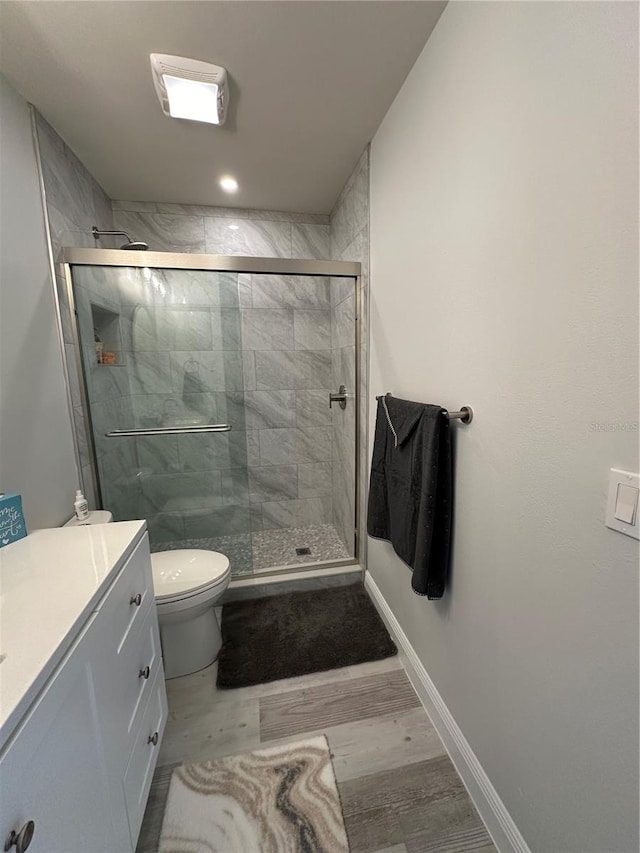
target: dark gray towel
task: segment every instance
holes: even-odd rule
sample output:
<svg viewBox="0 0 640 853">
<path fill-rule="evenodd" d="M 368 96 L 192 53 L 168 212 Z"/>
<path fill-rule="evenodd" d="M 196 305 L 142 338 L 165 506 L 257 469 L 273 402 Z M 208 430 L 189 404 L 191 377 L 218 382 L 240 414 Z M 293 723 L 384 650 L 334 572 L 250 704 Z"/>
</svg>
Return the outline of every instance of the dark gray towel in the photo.
<svg viewBox="0 0 640 853">
<path fill-rule="evenodd" d="M 379 400 L 377 414 L 371 471 L 367 526 L 369 535 L 390 541 L 397 555 L 413 569 L 412 588 L 418 594 L 437 600 L 443 596 L 448 574 L 452 523 L 452 459 L 449 422 L 446 410 L 438 406 L 412 402 L 389 396 Z"/>
</svg>

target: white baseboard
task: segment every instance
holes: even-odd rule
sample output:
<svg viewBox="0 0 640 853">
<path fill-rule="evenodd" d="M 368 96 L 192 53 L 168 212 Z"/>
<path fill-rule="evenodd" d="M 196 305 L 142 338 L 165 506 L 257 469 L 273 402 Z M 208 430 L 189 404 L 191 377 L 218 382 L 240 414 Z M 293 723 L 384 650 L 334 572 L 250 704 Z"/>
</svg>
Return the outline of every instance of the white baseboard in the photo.
<svg viewBox="0 0 640 853">
<path fill-rule="evenodd" d="M 409 677 L 436 730 L 441 738 L 499 853 L 531 853 L 525 841 L 487 775 L 456 722 L 369 572 L 365 573 L 365 587 L 398 646 L 401 659 Z"/>
</svg>

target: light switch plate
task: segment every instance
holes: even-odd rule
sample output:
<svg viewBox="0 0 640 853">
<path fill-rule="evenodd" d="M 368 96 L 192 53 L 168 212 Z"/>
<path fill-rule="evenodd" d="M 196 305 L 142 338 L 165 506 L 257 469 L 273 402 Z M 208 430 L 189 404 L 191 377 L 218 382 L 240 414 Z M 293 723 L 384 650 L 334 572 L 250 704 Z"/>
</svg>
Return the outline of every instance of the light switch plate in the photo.
<svg viewBox="0 0 640 853">
<path fill-rule="evenodd" d="M 628 504 L 629 494 L 629 489 L 640 489 L 640 475 L 617 469 L 610 469 L 609 485 L 606 516 L 606 526 L 624 534 L 640 540 L 640 509 L 636 509 L 634 523 L 628 523 L 616 518 L 616 511 L 621 514 L 622 505 L 617 507 L 617 503 L 623 494 Z M 628 488 L 619 490 L 619 486 L 624 486 Z"/>
</svg>

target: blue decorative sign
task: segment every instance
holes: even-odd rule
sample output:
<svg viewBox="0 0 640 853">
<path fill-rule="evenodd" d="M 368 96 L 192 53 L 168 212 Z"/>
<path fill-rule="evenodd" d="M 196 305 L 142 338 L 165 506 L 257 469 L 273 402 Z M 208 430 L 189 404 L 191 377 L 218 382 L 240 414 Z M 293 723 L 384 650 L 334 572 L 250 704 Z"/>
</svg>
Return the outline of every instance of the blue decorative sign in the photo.
<svg viewBox="0 0 640 853">
<path fill-rule="evenodd" d="M 0 493 L 0 548 L 18 540 L 24 538 L 27 534 L 21 499 L 21 495 Z"/>
</svg>

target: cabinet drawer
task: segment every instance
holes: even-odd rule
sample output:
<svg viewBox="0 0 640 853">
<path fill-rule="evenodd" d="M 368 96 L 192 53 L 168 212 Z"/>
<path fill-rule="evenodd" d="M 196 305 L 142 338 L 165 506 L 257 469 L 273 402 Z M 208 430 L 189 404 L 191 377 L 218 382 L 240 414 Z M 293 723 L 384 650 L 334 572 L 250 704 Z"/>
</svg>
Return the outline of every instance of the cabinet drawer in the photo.
<svg viewBox="0 0 640 853">
<path fill-rule="evenodd" d="M 132 753 L 123 781 L 124 791 L 132 843 L 132 847 L 136 847 L 150 787 L 159 752 L 167 716 L 167 703 L 165 685 L 162 668 L 158 667 L 146 708 L 136 735 Z"/>
<path fill-rule="evenodd" d="M 145 622 L 141 632 L 141 637 L 129 654 L 120 661 L 117 681 L 121 690 L 121 707 L 126 718 L 128 738 L 134 737 L 139 725 L 155 682 L 155 676 L 159 671 L 162 676 L 160 641 L 157 617 L 155 607 L 150 607 L 147 612 Z"/>
<path fill-rule="evenodd" d="M 108 642 L 112 643 L 118 656 L 125 653 L 129 640 L 135 635 L 144 621 L 148 609 L 154 601 L 154 596 L 148 539 L 146 534 L 129 558 L 106 596 L 101 612 L 110 627 Z"/>
<path fill-rule="evenodd" d="M 156 609 L 154 605 L 147 608 L 144 621 L 137 629 L 129 633 L 125 646 L 117 656 L 113 650 L 108 651 L 108 659 L 100 674 L 97 695 L 100 711 L 104 718 L 104 729 L 109 732 L 112 746 L 106 758 L 113 774 L 121 779 L 127 767 L 138 730 L 158 673 L 164 678 Z M 102 636 L 108 635 L 109 623 L 105 619 L 104 613 L 100 612 L 98 616 Z M 147 667 L 149 675 L 145 678 Z"/>
</svg>

